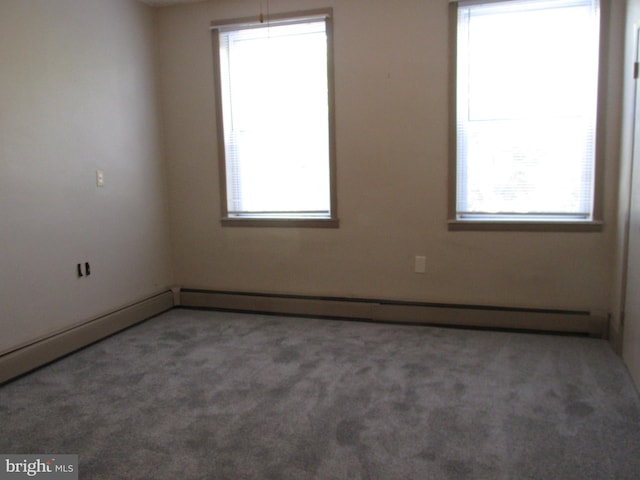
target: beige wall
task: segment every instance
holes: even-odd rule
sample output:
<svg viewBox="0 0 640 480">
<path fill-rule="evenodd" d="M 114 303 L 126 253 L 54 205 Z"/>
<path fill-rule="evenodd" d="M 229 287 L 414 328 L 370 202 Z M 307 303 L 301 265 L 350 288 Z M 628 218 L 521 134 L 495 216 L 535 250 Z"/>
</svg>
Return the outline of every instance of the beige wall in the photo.
<svg viewBox="0 0 640 480">
<path fill-rule="evenodd" d="M 0 4 L 0 353 L 119 307 L 172 284 L 166 200 L 155 85 L 154 28 L 152 10 L 133 0 L 3 0 Z M 78 280 L 75 265 L 87 261 L 94 267 L 92 276 Z M 105 170 L 106 187 L 98 189 L 95 184 L 95 169 Z"/>
<path fill-rule="evenodd" d="M 627 0 L 627 9 L 624 66 L 625 67 L 623 97 L 622 137 L 620 174 L 619 219 L 612 303 L 612 309 L 614 321 L 612 331 L 616 349 L 621 352 L 630 372 L 636 383 L 640 388 L 640 309 L 636 290 L 639 283 L 640 273 L 640 252 L 638 248 L 638 211 L 640 211 L 638 200 L 638 173 L 640 166 L 638 155 L 637 123 L 638 119 L 637 100 L 634 95 L 637 88 L 637 81 L 633 80 L 633 68 L 636 52 L 636 26 L 640 18 L 640 0 Z M 625 316 L 624 327 L 619 323 L 623 311 Z M 632 173 L 634 178 L 634 188 L 630 188 Z"/>
<path fill-rule="evenodd" d="M 605 213 L 606 226 L 603 233 L 532 233 L 448 232 L 446 224 L 447 201 L 448 69 L 448 6 L 446 1 L 402 0 L 281 0 L 269 2 L 273 12 L 332 6 L 334 10 L 338 196 L 340 229 L 334 230 L 221 227 L 217 166 L 211 43 L 208 25 L 211 20 L 257 14 L 259 2 L 244 0 L 220 0 L 158 10 L 162 105 L 165 115 L 176 282 L 185 286 L 227 290 L 366 297 L 455 303 L 609 310 L 616 213 L 619 124 L 619 64 L 623 2 L 614 0 L 610 79 L 611 98 L 607 110 Z M 427 256 L 427 274 L 413 274 L 414 255 Z"/>
<path fill-rule="evenodd" d="M 621 342 L 620 316 L 623 309 L 624 296 L 623 292 L 626 273 L 626 244 L 628 224 L 631 168 L 633 148 L 633 137 L 634 95 L 635 83 L 632 79 L 635 50 L 635 24 L 640 18 L 640 0 L 627 0 L 624 52 L 624 82 L 622 92 L 623 107 L 622 112 L 622 124 L 620 166 L 618 221 L 617 225 L 613 283 L 612 288 L 612 322 L 613 338 Z M 618 350 L 622 347 L 616 344 Z"/>
<path fill-rule="evenodd" d="M 448 104 L 448 7 L 446 1 L 402 0 L 281 0 L 269 2 L 274 12 L 333 6 L 334 10 L 338 196 L 341 227 L 335 230 L 220 227 L 210 25 L 210 20 L 256 14 L 259 3 L 252 0 L 223 0 L 152 10 L 133 0 L 3 0 L 0 11 L 0 353 L 95 317 L 174 284 L 224 290 L 383 298 L 403 300 L 616 311 L 618 267 L 615 271 L 621 101 L 620 97 L 624 0 L 613 0 L 606 117 L 605 230 L 601 233 L 530 233 L 450 232 L 446 229 Z M 75 263 L 90 261 L 94 270 L 90 278 L 77 279 Z M 427 256 L 427 272 L 423 275 L 413 273 L 413 256 Z M 106 187 L 95 188 L 95 169 L 105 170 Z M 163 157 L 167 160 L 170 187 L 166 191 Z M 170 239 L 173 243 L 174 276 L 172 271 Z"/>
</svg>

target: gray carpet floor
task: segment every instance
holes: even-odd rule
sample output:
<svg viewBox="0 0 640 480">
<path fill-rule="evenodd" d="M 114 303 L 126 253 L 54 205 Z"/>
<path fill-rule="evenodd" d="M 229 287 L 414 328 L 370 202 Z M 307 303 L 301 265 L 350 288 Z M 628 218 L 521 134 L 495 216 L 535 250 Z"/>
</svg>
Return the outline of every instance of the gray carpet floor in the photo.
<svg viewBox="0 0 640 480">
<path fill-rule="evenodd" d="M 626 369 L 604 340 L 573 337 L 281 317 L 175 309 L 0 387 L 0 453 L 79 454 L 80 479 L 545 479 L 640 479 L 640 401 Z"/>
</svg>

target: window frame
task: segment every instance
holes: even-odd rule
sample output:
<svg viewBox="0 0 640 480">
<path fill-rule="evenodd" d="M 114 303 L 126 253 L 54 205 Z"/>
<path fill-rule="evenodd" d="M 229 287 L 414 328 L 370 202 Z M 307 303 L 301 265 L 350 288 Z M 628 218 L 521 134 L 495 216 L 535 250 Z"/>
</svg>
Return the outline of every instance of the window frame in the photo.
<svg viewBox="0 0 640 480">
<path fill-rule="evenodd" d="M 216 112 L 217 146 L 219 181 L 221 201 L 221 226 L 274 227 L 295 227 L 338 228 L 337 188 L 335 133 L 334 67 L 333 48 L 333 8 L 325 8 L 276 14 L 269 14 L 264 16 L 263 22 L 257 17 L 245 17 L 210 22 L 212 40 Z M 227 169 L 223 115 L 223 106 L 220 57 L 220 44 L 219 33 L 220 29 L 236 26 L 241 27 L 249 27 L 264 24 L 303 20 L 320 17 L 324 17 L 325 21 L 327 40 L 327 81 L 329 156 L 330 210 L 328 217 L 309 217 L 281 214 L 258 214 L 242 216 L 230 216 L 228 211 L 227 190 Z"/>
<path fill-rule="evenodd" d="M 606 124 L 606 110 L 608 59 L 607 53 L 609 38 L 609 0 L 600 0 L 598 78 L 596 114 L 593 205 L 593 218 L 589 220 L 578 220 L 564 221 L 560 220 L 506 219 L 459 219 L 457 213 L 457 170 L 458 166 L 457 151 L 457 74 L 458 0 L 449 0 L 449 43 L 450 47 L 449 58 L 449 155 L 448 198 L 448 231 L 514 231 L 537 232 L 601 232 L 604 226 L 603 213 L 604 170 Z M 502 2 L 507 0 L 479 0 L 478 3 Z"/>
</svg>

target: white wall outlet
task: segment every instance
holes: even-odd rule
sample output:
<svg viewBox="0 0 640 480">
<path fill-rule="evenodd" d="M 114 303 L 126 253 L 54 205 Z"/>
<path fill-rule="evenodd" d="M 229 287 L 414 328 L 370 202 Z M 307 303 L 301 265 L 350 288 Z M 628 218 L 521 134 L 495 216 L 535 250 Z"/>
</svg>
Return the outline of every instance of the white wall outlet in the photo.
<svg viewBox="0 0 640 480">
<path fill-rule="evenodd" d="M 104 171 L 102 170 L 96 170 L 96 183 L 97 187 L 103 187 L 104 185 Z"/>
<path fill-rule="evenodd" d="M 414 271 L 416 273 L 425 273 L 426 269 L 426 257 L 424 256 L 416 256 L 415 258 Z"/>
</svg>

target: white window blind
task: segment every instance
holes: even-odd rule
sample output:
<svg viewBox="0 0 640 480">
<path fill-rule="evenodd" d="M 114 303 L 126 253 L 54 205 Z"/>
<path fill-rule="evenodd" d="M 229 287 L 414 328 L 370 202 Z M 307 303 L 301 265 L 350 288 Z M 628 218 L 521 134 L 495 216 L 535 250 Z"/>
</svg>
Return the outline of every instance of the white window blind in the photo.
<svg viewBox="0 0 640 480">
<path fill-rule="evenodd" d="M 227 200 L 228 217 L 303 218 L 330 218 L 331 205 L 327 55 L 327 36 L 325 18 L 255 25 L 244 27 L 220 28 L 220 74 L 224 130 Z"/>
<path fill-rule="evenodd" d="M 599 0 L 507 0 L 495 2 L 458 2 L 457 70 L 457 220 L 589 221 L 593 219 L 596 114 L 599 40 Z"/>
</svg>

